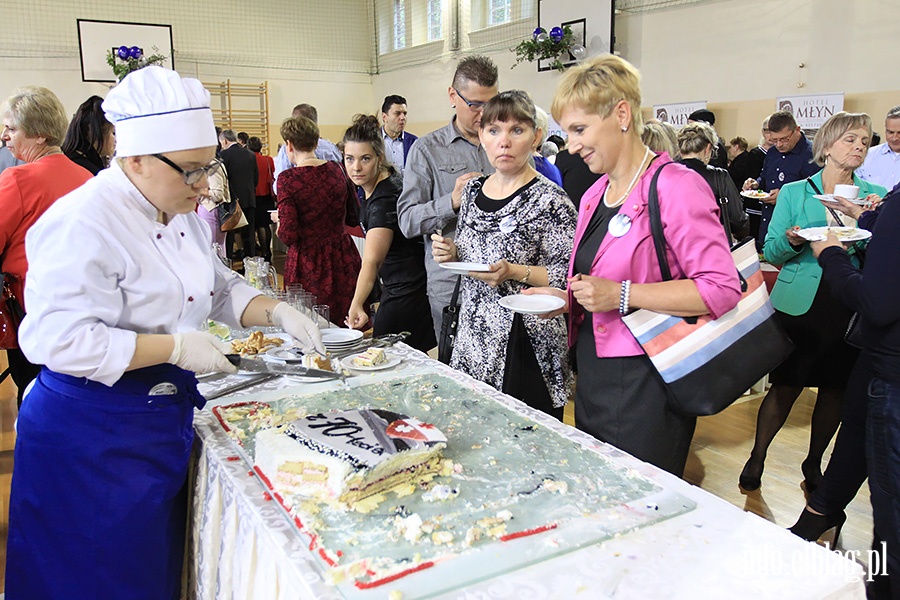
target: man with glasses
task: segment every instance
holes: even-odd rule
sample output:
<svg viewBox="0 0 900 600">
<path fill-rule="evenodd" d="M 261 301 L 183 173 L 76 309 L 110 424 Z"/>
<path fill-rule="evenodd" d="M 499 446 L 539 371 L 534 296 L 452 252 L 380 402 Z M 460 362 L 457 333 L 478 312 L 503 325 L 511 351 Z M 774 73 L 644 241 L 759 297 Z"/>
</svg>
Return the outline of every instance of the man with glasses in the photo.
<svg viewBox="0 0 900 600">
<path fill-rule="evenodd" d="M 252 152 L 239 144 L 235 132 L 229 129 L 223 131 L 218 138 L 222 147 L 221 159 L 226 169 L 232 200 L 237 200 L 249 224 L 240 230 L 243 246 L 243 257 L 249 257 L 256 256 L 255 232 L 256 187 L 258 182 L 259 174 L 256 158 Z M 231 259 L 233 252 L 233 240 L 234 232 L 229 231 L 226 237 L 226 255 Z"/>
<path fill-rule="evenodd" d="M 768 196 L 760 199 L 763 203 L 762 214 L 757 241 L 757 247 L 761 248 L 764 242 L 780 189 L 786 184 L 803 179 L 817 173 L 820 169 L 812 160 L 812 149 L 810 143 L 803 134 L 792 113 L 785 111 L 777 111 L 768 118 L 769 139 L 773 144 L 766 154 L 761 175 L 756 179 L 747 179 L 743 185 L 743 190 L 759 189 L 768 192 Z"/>
<path fill-rule="evenodd" d="M 857 175 L 864 180 L 881 185 L 889 189 L 893 188 L 900 180 L 900 104 L 888 110 L 885 121 L 885 142 L 870 148 L 863 164 L 857 171 Z"/>
<path fill-rule="evenodd" d="M 449 101 L 455 113 L 449 124 L 418 139 L 409 152 L 405 166 L 403 191 L 398 201 L 398 214 L 400 229 L 407 238 L 423 237 L 425 242 L 424 260 L 426 265 L 428 294 L 436 336 L 439 340 L 443 308 L 449 304 L 457 276 L 438 266 L 431 254 L 431 234 L 437 233 L 449 237 L 454 237 L 462 190 L 470 179 L 494 171 L 479 141 L 480 120 L 483 106 L 498 93 L 498 70 L 492 60 L 483 56 L 471 56 L 459 61 L 448 91 Z"/>
</svg>

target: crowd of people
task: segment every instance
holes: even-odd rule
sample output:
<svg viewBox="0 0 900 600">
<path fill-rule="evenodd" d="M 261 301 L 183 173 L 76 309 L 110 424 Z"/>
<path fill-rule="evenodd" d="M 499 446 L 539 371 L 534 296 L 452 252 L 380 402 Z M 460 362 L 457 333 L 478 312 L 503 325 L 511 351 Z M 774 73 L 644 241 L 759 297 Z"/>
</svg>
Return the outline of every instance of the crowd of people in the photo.
<svg viewBox="0 0 900 600">
<path fill-rule="evenodd" d="M 804 387 L 818 387 L 807 457 L 799 467 L 809 497 L 792 532 L 811 541 L 844 524 L 844 508 L 869 476 L 877 540 L 886 542 L 893 589 L 900 589 L 900 307 L 891 293 L 900 289 L 900 258 L 891 235 L 899 226 L 900 106 L 887 113 L 884 144 L 871 148 L 873 121 L 866 113 L 836 113 L 809 140 L 788 111 L 767 116 L 756 148 L 739 136 L 725 144 L 708 109 L 696 111 L 683 128 L 641 118 L 640 74 L 624 59 L 606 55 L 585 61 L 563 74 L 550 108 L 567 139 L 549 135 L 549 115 L 522 90 L 501 91 L 497 66 L 484 55 L 460 59 L 446 93 L 454 114 L 446 126 L 418 138 L 407 131 L 408 105 L 404 96 L 388 95 L 378 115 L 356 114 L 337 146 L 320 135 L 316 107 L 300 103 L 279 127 L 283 143 L 274 159 L 264 154 L 261 139 L 214 126 L 207 93 L 197 81 L 154 66 L 132 73 L 103 99 L 93 95 L 69 119 L 54 92 L 38 87 L 21 88 L 1 108 L 5 149 L 18 164 L 0 173 L 0 243 L 3 269 L 27 314 L 7 355 L 21 403 L 11 499 L 6 592 L 21 597 L 49 597 L 50 581 L 66 580 L 107 597 L 136 584 L 164 599 L 177 595 L 184 536 L 185 486 L 194 406 L 203 406 L 193 373 L 233 370 L 219 341 L 204 330 L 209 317 L 236 326 L 280 326 L 309 350 L 323 350 L 317 326 L 292 307 L 259 294 L 216 256 L 272 258 L 272 228 L 287 248 L 283 283 L 302 287 L 329 308 L 334 324 L 381 334 L 407 332 L 407 343 L 420 350 L 447 349 L 450 365 L 562 421 L 564 405 L 574 397 L 576 427 L 678 476 L 683 474 L 697 417 L 672 408 L 668 388 L 623 318 L 639 308 L 683 318 L 719 318 L 737 306 L 743 287 L 729 249 L 749 237 L 780 272 L 770 295 L 776 318 L 796 348 L 770 376 L 771 387 L 759 407 L 753 450 L 737 480 L 746 493 L 761 488 L 768 449 Z M 798 231 L 812 227 L 858 227 L 872 232 L 871 242 L 842 242 L 832 229 L 825 240 L 811 242 Z M 519 295 L 552 297 L 559 308 L 527 315 L 504 302 Z M 862 349 L 844 339 L 854 312 L 862 323 Z M 654 246 L 654 209 L 666 234 L 664 256 Z M 110 467 L 84 478 L 76 465 L 101 459 Z M 834 451 L 823 475 L 823 455 L 843 419 Z M 448 307 L 456 309 L 455 333 L 447 336 Z M 353 232 L 366 238 L 362 253 L 352 241 Z M 239 209 L 242 227 L 225 226 Z M 135 426 L 106 428 L 106 419 Z"/>
</svg>

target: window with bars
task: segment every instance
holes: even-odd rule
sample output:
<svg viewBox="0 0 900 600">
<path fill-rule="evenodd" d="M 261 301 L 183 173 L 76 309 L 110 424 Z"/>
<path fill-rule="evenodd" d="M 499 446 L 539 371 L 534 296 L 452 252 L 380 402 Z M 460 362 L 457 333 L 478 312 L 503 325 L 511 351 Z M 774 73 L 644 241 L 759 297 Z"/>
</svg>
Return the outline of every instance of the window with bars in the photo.
<svg viewBox="0 0 900 600">
<path fill-rule="evenodd" d="M 398 50 L 406 48 L 406 4 L 405 0 L 394 0 L 393 5 L 393 49 Z"/>
<path fill-rule="evenodd" d="M 512 17 L 512 0 L 490 0 L 490 3 L 488 25 L 493 26 L 508 23 Z"/>
<path fill-rule="evenodd" d="M 428 0 L 427 7 L 428 41 L 434 41 L 443 39 L 443 12 L 441 0 Z"/>
</svg>

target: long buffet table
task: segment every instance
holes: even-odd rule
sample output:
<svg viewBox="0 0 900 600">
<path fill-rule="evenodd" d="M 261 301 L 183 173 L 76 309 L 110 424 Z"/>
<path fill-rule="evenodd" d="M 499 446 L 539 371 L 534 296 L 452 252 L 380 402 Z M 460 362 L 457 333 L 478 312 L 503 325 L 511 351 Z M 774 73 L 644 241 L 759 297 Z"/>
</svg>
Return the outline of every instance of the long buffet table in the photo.
<svg viewBox="0 0 900 600">
<path fill-rule="evenodd" d="M 530 418 L 636 471 L 667 490 L 675 492 L 697 503 L 694 510 L 594 545 L 434 597 L 449 599 L 636 598 L 839 598 L 864 599 L 863 570 L 858 564 L 815 544 L 807 543 L 755 515 L 744 512 L 706 492 L 490 389 L 402 344 L 390 350 L 404 359 L 395 370 L 349 378 L 353 386 L 396 377 L 433 371 L 482 390 Z M 326 584 L 321 570 L 301 536 L 237 452 L 208 406 L 195 414 L 196 449 L 186 578 L 187 598 L 291 600 L 343 598 L 339 590 Z M 264 401 L 302 390 L 326 390 L 341 383 L 296 384 L 281 377 L 216 400 L 209 405 L 228 404 L 249 399 Z M 388 598 L 390 585 L 373 592 L 371 598 Z"/>
</svg>

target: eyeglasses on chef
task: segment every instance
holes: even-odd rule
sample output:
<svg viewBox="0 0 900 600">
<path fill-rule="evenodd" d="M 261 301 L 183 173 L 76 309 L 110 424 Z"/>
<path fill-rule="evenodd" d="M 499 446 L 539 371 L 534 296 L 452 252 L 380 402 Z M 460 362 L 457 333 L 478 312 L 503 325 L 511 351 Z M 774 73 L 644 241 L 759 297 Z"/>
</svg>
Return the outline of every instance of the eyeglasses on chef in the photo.
<svg viewBox="0 0 900 600">
<path fill-rule="evenodd" d="M 215 174 L 222 166 L 220 159 L 215 159 L 207 166 L 191 170 L 185 170 L 163 155 L 161 154 L 153 154 L 151 155 L 180 173 L 186 185 L 192 185 L 198 182 L 205 176 L 209 176 Z"/>
</svg>

